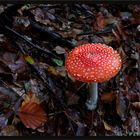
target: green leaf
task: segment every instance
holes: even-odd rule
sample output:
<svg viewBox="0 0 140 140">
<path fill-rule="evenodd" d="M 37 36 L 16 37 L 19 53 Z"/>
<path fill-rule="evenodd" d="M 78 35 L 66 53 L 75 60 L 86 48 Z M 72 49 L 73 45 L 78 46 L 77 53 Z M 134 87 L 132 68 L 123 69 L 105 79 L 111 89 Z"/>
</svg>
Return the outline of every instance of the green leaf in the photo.
<svg viewBox="0 0 140 140">
<path fill-rule="evenodd" d="M 23 6 L 23 10 L 24 9 L 28 10 L 31 6 L 31 4 L 26 4 Z"/>
<path fill-rule="evenodd" d="M 58 59 L 53 59 L 53 62 L 57 64 L 59 66 L 63 66 L 63 61 Z"/>
<path fill-rule="evenodd" d="M 30 56 L 25 56 L 26 63 L 27 62 L 30 64 L 34 64 L 35 63 L 34 59 Z"/>
</svg>

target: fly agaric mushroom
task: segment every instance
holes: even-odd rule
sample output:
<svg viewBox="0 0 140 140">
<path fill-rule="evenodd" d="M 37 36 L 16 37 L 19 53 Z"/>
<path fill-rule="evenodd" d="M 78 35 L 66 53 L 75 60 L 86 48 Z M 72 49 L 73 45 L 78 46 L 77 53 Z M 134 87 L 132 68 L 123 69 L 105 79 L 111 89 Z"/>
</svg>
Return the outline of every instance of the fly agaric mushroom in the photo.
<svg viewBox="0 0 140 140">
<path fill-rule="evenodd" d="M 68 54 L 65 61 L 65 65 L 68 72 L 71 76 L 77 80 L 84 82 L 88 82 L 90 86 L 89 90 L 90 96 L 90 98 L 86 101 L 86 105 L 89 110 L 93 110 L 95 109 L 97 105 L 98 95 L 98 88 L 97 90 L 98 83 L 102 83 L 102 82 L 110 80 L 113 77 L 118 73 L 121 67 L 122 63 L 120 55 L 111 47 L 104 44 L 96 44 L 93 43 L 89 44 L 85 44 L 75 48 Z"/>
</svg>

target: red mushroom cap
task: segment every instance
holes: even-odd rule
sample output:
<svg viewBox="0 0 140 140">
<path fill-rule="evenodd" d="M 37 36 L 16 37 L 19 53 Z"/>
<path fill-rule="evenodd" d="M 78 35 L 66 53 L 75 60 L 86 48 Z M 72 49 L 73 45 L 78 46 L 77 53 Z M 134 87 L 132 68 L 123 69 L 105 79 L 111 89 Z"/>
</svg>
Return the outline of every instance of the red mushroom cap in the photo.
<svg viewBox="0 0 140 140">
<path fill-rule="evenodd" d="M 118 51 L 113 50 L 113 48 L 108 46 L 104 44 L 95 44 L 91 43 L 93 44 L 85 44 L 75 48 L 67 55 L 65 63 L 67 71 L 68 71 L 71 76 L 77 80 L 84 82 L 103 82 L 108 80 L 115 76 L 119 71 L 121 67 L 122 63 L 120 56 L 117 52 Z"/>
</svg>

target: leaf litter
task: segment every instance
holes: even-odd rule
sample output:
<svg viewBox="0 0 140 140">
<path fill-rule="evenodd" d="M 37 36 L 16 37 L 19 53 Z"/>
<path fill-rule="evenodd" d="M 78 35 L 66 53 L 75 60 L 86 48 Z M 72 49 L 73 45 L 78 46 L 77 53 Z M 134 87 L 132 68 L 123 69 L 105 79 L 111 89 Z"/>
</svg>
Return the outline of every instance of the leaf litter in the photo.
<svg viewBox="0 0 140 140">
<path fill-rule="evenodd" d="M 140 128 L 139 125 L 140 114 L 139 116 L 140 106 L 140 53 L 140 40 L 139 38 L 140 32 L 139 28 L 140 24 L 140 5 L 138 4 L 119 5 L 111 4 L 95 4 L 91 5 L 85 4 L 32 4 L 18 5 L 15 4 L 11 5 L 0 5 L 0 26 L 1 30 L 0 37 L 0 119 L 0 135 L 3 136 L 36 135 L 43 136 L 96 136 L 100 135 L 111 136 L 122 136 L 139 135 Z M 119 52 L 123 61 L 123 66 L 119 74 L 114 78 L 104 83 L 99 84 L 99 98 L 97 110 L 91 112 L 86 109 L 85 102 L 88 95 L 88 90 L 86 84 L 75 80 L 68 74 L 65 68 L 65 58 L 68 52 L 76 46 L 84 44 L 90 42 L 96 43 L 96 42 L 108 44 Z"/>
</svg>

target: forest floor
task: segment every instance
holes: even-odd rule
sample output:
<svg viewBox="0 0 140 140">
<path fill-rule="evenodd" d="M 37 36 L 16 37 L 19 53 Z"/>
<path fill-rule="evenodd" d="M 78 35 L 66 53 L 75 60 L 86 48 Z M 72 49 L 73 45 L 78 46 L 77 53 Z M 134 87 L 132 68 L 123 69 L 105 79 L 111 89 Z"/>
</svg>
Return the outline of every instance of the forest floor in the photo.
<svg viewBox="0 0 140 140">
<path fill-rule="evenodd" d="M 20 5 L 0 5 L 0 135 L 3 136 L 132 136 L 136 136 L 140 135 L 140 4 L 135 4 L 124 5 L 118 4 L 42 4 L 38 5 L 34 4 Z M 122 58 L 123 62 L 121 70 L 115 77 L 108 81 L 99 84 L 99 97 L 97 107 L 94 111 L 90 111 L 86 108 L 85 103 L 88 96 L 88 87 L 87 83 L 80 82 L 70 77 L 65 68 L 65 58 L 68 52 L 74 48 L 85 43 L 102 43 L 107 45 L 118 51 Z"/>
</svg>

